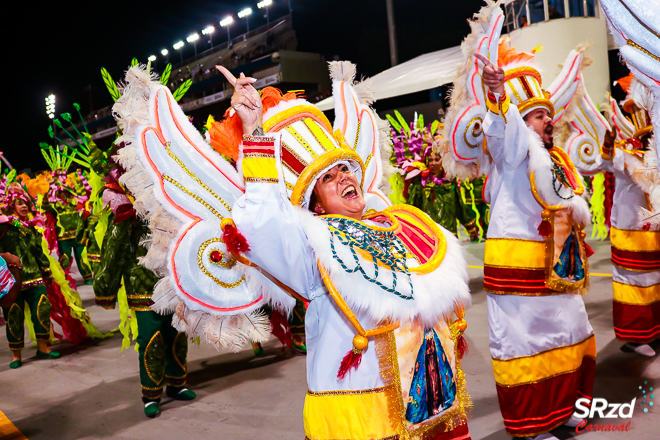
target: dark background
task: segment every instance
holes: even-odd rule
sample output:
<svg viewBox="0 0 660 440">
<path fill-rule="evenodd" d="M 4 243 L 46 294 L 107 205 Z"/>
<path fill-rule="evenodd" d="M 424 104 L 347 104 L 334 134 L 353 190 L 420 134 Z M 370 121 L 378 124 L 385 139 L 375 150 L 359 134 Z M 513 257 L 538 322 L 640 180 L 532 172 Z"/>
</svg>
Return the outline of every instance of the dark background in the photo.
<svg viewBox="0 0 660 440">
<path fill-rule="evenodd" d="M 230 14 L 235 18 L 231 33 L 233 38 L 246 30 L 245 20 L 236 18 L 237 11 L 251 6 L 250 29 L 266 24 L 262 10 L 257 9 L 257 0 L 225 1 L 150 1 L 134 0 L 127 2 L 94 1 L 42 2 L 14 2 L 11 7 L 19 9 L 4 18 L 15 23 L 15 40 L 8 43 L 8 53 L 4 61 L 6 80 L 4 87 L 6 112 L 10 112 L 12 123 L 1 149 L 14 167 L 20 170 L 28 167 L 35 171 L 48 168 L 40 153 L 38 142 L 50 142 L 47 130 L 51 120 L 47 117 L 44 98 L 52 93 L 56 95 L 56 118 L 63 112 L 75 113 L 72 103 L 79 102 L 83 114 L 113 103 L 100 76 L 100 67 L 106 67 L 116 81 L 121 79 L 132 58 L 136 57 L 144 63 L 152 53 L 158 57 L 156 71 L 162 71 L 165 63 L 159 51 L 166 47 L 170 52 L 170 61 L 177 63 L 180 58 L 171 45 L 194 32 L 199 32 L 198 52 L 207 49 L 200 31 L 211 23 L 217 28 L 213 39 L 217 45 L 227 39 L 226 30 L 218 25 L 219 20 Z M 390 67 L 386 9 L 385 0 L 292 0 L 293 24 L 297 34 L 298 50 L 321 53 L 330 61 L 336 56 L 357 63 L 359 75 L 370 76 Z M 457 45 L 470 32 L 466 20 L 482 6 L 481 0 L 424 0 L 410 1 L 394 0 L 399 56 L 399 63 L 421 54 Z M 274 0 L 269 17 L 273 19 L 288 14 L 287 0 Z M 183 57 L 194 55 L 192 45 L 185 44 Z"/>
</svg>

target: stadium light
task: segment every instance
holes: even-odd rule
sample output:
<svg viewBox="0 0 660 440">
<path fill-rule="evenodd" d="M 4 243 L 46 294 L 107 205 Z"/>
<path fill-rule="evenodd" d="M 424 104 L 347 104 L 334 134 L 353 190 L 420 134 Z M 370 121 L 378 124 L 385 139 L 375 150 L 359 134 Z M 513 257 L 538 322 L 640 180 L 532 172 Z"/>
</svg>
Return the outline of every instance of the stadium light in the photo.
<svg viewBox="0 0 660 440">
<path fill-rule="evenodd" d="M 245 8 L 238 13 L 238 17 L 241 18 L 245 18 L 246 20 L 247 28 L 247 32 L 249 32 L 249 15 L 251 15 L 253 11 L 252 10 L 251 8 Z"/>
<path fill-rule="evenodd" d="M 212 35 L 214 33 L 215 29 L 215 27 L 211 25 L 210 25 L 201 31 L 203 35 L 208 35 L 209 39 L 209 43 L 211 48 L 213 48 Z"/>
<path fill-rule="evenodd" d="M 154 55 L 150 55 L 148 58 L 148 60 L 154 62 L 152 61 L 156 61 L 156 56 Z"/>
<path fill-rule="evenodd" d="M 268 8 L 271 4 L 272 6 L 272 0 L 261 0 L 257 5 L 259 9 L 265 8 L 266 10 L 265 16 L 267 21 L 267 25 L 269 25 L 269 19 Z"/>
<path fill-rule="evenodd" d="M 229 48 L 231 44 L 230 31 L 230 26 L 234 21 L 232 16 L 229 16 L 220 21 L 220 25 L 227 28 L 228 38 L 228 46 Z"/>
<path fill-rule="evenodd" d="M 179 51 L 180 55 L 180 62 L 182 63 L 182 49 L 184 45 L 183 41 L 179 41 L 173 45 L 173 47 L 174 49 Z"/>
<path fill-rule="evenodd" d="M 55 104 L 56 98 L 54 94 L 52 94 L 45 98 L 47 113 L 47 114 L 50 119 L 54 119 L 55 111 Z"/>
<path fill-rule="evenodd" d="M 188 36 L 186 40 L 190 43 L 192 43 L 194 47 L 195 56 L 197 56 L 196 43 L 199 39 L 199 34 L 197 33 L 191 34 L 193 35 Z"/>
<path fill-rule="evenodd" d="M 161 53 L 163 56 L 167 56 L 169 52 L 168 51 L 167 49 L 163 49 L 162 51 L 161 49 Z"/>
</svg>

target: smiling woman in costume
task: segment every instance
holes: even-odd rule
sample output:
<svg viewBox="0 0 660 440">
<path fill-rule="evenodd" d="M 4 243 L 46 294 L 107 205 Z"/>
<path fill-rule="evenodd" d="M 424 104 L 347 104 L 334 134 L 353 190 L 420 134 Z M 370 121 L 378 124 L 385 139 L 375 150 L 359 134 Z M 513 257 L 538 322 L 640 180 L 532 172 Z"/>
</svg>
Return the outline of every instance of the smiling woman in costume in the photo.
<svg viewBox="0 0 660 440">
<path fill-rule="evenodd" d="M 422 433 L 421 438 L 466 438 L 467 426 L 458 426 L 465 402 L 455 348 L 456 329 L 451 330 L 449 318 L 456 304 L 460 308 L 469 303 L 465 281 L 465 265 L 458 242 L 422 212 L 408 205 L 397 205 L 378 212 L 368 211 L 362 183 L 366 174 L 363 160 L 341 134 L 333 133 L 325 116 L 304 100 L 288 101 L 263 112 L 259 94 L 251 85 L 253 78 L 235 78 L 221 70 L 236 87 L 231 107 L 241 119 L 243 132 L 241 167 L 245 181 L 245 195 L 233 206 L 233 220 L 250 245 L 246 257 L 311 302 L 306 316 L 308 392 L 305 407 L 305 432 L 309 439 L 355 439 L 403 437 L 405 431 Z M 354 94 L 350 82 L 336 81 L 334 87 Z"/>
<path fill-rule="evenodd" d="M 210 133 L 211 146 L 197 133 L 173 99 L 170 92 L 137 66 L 128 70 L 125 90 L 113 108 L 126 143 L 117 158 L 127 171 L 122 180 L 135 197 L 135 207 L 152 225 L 148 252 L 141 263 L 164 276 L 154 289 L 152 309 L 165 313 L 176 311 L 171 324 L 193 337 L 200 336 L 213 344 L 236 350 L 252 341 L 266 341 L 270 335 L 268 323 L 258 311 L 266 302 L 285 312 L 293 308 L 293 297 L 310 301 L 305 320 L 308 388 L 304 412 L 305 433 L 308 439 L 383 439 L 388 438 L 469 439 L 465 410 L 470 405 L 459 361 L 465 349 L 463 312 L 470 303 L 466 265 L 458 240 L 419 210 L 407 205 L 391 205 L 380 189 L 382 174 L 378 118 L 368 106 L 369 98 L 354 89 L 355 65 L 334 61 L 330 66 L 336 103 L 334 128 L 319 109 L 302 99 L 270 88 L 257 92 L 251 78 L 236 78 L 221 68 L 236 90 L 226 119 Z"/>
</svg>

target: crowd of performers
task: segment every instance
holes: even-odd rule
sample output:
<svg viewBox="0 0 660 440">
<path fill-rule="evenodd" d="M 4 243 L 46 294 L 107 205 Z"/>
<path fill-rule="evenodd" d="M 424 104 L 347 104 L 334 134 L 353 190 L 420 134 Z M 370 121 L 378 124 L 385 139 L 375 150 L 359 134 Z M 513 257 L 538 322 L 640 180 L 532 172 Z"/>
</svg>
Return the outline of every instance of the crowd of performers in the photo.
<svg viewBox="0 0 660 440">
<path fill-rule="evenodd" d="M 660 66 L 620 49 L 633 75 L 618 82 L 629 94 L 622 106 L 610 98 L 603 116 L 588 94 L 582 71 L 590 64 L 585 45 L 570 52 L 557 79 L 546 88 L 532 52 L 519 53 L 500 37 L 503 13 L 490 1 L 471 22 L 446 119 L 425 124 L 421 116 L 408 123 L 397 113 L 386 122 L 372 110 L 373 96 L 356 78 L 356 66 L 342 60 L 329 63 L 335 104 L 335 123 L 297 93 L 252 87 L 255 80 L 218 67 L 234 89 L 230 109 L 218 123 L 211 119 L 200 134 L 176 103 L 182 94 L 172 92 L 145 65 L 132 64 L 120 89 L 111 83 L 119 137 L 110 151 L 100 151 L 85 132 L 70 137 L 77 145 L 65 151 L 42 147 L 52 169 L 33 178 L 9 172 L 3 176 L 0 235 L 2 304 L 13 368 L 20 368 L 25 320 L 38 347 L 37 355 L 55 359 L 61 355 L 48 346 L 62 337 L 75 344 L 88 337 L 105 338 L 90 321 L 68 271 L 73 257 L 85 281 L 93 280 L 96 303 L 107 309 L 119 308 L 124 349 L 136 338 L 145 415 L 156 417 L 163 389 L 170 398 L 189 401 L 197 396 L 186 387 L 188 341 L 196 338 L 236 351 L 249 344 L 261 355 L 261 344 L 274 334 L 287 346 L 307 355 L 307 390 L 304 413 L 306 439 L 469 439 L 467 411 L 471 405 L 460 361 L 467 350 L 465 311 L 470 305 L 467 268 L 457 233 L 461 224 L 474 242 L 485 239 L 484 271 L 491 359 L 505 431 L 516 438 L 555 439 L 551 431 L 562 425 L 575 427 L 583 421 L 573 414 L 577 398 L 592 398 L 597 346 L 582 296 L 589 289 L 589 259 L 593 251 L 584 239 L 591 223 L 596 236 L 610 239 L 613 271 L 613 329 L 625 352 L 655 357 L 651 343 L 660 338 L 660 178 L 656 162 Z M 632 9 L 620 10 L 617 2 L 601 1 L 612 27 L 634 43 L 645 30 L 630 25 Z M 74 161 L 82 170 L 67 172 Z"/>
</svg>

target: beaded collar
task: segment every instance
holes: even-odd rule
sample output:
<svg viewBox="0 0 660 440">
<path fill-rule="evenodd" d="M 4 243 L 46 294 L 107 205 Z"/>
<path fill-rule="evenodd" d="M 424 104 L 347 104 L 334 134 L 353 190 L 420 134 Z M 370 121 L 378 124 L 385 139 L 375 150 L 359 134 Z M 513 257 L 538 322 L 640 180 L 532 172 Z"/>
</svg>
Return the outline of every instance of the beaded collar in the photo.
<svg viewBox="0 0 660 440">
<path fill-rule="evenodd" d="M 386 291 L 407 300 L 413 299 L 413 287 L 406 259 L 407 249 L 394 232 L 397 228 L 396 222 L 392 222 L 392 226 L 386 228 L 368 225 L 362 222 L 347 217 L 330 215 L 320 217 L 326 222 L 331 233 L 330 242 L 333 257 L 341 266 L 345 272 L 351 274 L 359 271 L 364 279 L 376 285 Z M 335 237 L 341 244 L 349 247 L 351 251 L 355 265 L 353 268 L 349 268 L 345 262 L 338 256 L 335 246 Z M 374 277 L 367 275 L 357 254 L 356 248 L 371 255 Z M 391 270 L 393 279 L 391 288 L 378 281 L 379 263 Z M 397 287 L 398 277 L 402 275 L 407 279 L 410 289 L 410 295 L 398 292 Z"/>
</svg>

